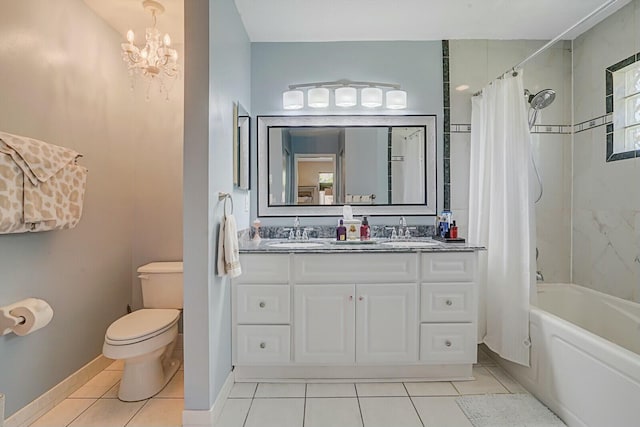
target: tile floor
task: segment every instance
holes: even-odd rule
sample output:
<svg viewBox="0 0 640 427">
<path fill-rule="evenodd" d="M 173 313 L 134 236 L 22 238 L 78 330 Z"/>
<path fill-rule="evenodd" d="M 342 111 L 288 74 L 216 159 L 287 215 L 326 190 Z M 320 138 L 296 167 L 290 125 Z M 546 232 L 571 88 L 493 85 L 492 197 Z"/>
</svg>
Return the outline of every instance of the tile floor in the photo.
<svg viewBox="0 0 640 427">
<path fill-rule="evenodd" d="M 469 394 L 522 393 L 527 392 L 479 349 L 479 363 L 473 367 L 474 381 L 403 383 L 308 383 L 236 383 L 232 389 L 216 427 L 446 427 L 471 427 L 470 423 L 455 402 L 456 396 Z M 122 362 L 115 362 L 34 423 L 30 427 L 168 427 L 181 426 L 184 393 L 183 388 L 184 373 L 182 368 L 167 386 L 156 396 L 144 402 L 125 403 L 117 399 L 117 388 L 122 368 Z"/>
<path fill-rule="evenodd" d="M 180 427 L 182 423 L 182 417 L 184 394 L 183 390 L 184 372 L 182 367 L 162 391 L 151 399 L 139 402 L 123 402 L 117 399 L 117 393 L 123 365 L 122 361 L 116 361 L 55 407 L 33 423 L 29 427 L 158 427 Z"/>
</svg>

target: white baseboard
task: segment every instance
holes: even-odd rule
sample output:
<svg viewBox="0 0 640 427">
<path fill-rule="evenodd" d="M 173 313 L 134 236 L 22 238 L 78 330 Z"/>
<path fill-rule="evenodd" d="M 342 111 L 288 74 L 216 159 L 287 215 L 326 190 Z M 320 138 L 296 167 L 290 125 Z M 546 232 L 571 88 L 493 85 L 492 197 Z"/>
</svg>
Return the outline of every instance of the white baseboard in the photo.
<svg viewBox="0 0 640 427">
<path fill-rule="evenodd" d="M 183 410 L 183 427 L 214 427 L 220 416 L 224 405 L 228 397 L 235 382 L 234 377 L 234 372 L 231 371 L 224 383 L 212 407 L 208 410 Z"/>
<path fill-rule="evenodd" d="M 100 355 L 49 390 L 15 413 L 5 421 L 4 427 L 23 427 L 28 426 L 65 399 L 96 375 L 110 365 L 113 361 L 101 355 Z M 0 426 L 2 424 L 0 419 Z"/>
</svg>

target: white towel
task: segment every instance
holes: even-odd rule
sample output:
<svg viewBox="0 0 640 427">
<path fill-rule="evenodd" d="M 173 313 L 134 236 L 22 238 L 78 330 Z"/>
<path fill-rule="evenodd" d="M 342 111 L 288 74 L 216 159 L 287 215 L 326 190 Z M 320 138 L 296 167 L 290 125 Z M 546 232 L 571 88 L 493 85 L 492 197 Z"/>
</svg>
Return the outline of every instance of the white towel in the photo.
<svg viewBox="0 0 640 427">
<path fill-rule="evenodd" d="M 235 219 L 233 215 L 226 215 L 220 226 L 220 230 L 218 238 L 217 271 L 219 276 L 229 275 L 232 278 L 238 277 L 242 273 L 239 257 L 239 247 L 237 235 L 237 228 Z"/>
</svg>

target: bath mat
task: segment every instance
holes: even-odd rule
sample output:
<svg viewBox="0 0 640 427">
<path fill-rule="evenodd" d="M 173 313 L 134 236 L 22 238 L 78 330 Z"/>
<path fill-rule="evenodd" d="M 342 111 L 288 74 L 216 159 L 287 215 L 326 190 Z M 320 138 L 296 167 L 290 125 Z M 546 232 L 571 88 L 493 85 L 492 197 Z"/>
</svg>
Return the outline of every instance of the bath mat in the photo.
<svg viewBox="0 0 640 427">
<path fill-rule="evenodd" d="M 529 394 L 503 395 L 490 395 L 464 396 L 456 399 L 457 403 L 474 427 L 560 427 L 566 425 L 545 406 Z"/>
</svg>

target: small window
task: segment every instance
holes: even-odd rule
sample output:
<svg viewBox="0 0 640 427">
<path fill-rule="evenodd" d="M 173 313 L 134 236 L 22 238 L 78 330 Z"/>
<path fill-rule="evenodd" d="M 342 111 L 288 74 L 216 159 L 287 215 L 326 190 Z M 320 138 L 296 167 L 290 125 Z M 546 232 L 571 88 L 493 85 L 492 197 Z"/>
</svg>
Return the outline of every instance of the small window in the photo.
<svg viewBox="0 0 640 427">
<path fill-rule="evenodd" d="M 606 104 L 607 114 L 612 114 L 612 123 L 607 125 L 607 161 L 620 160 L 630 158 L 640 157 L 640 52 L 606 69 Z"/>
</svg>

